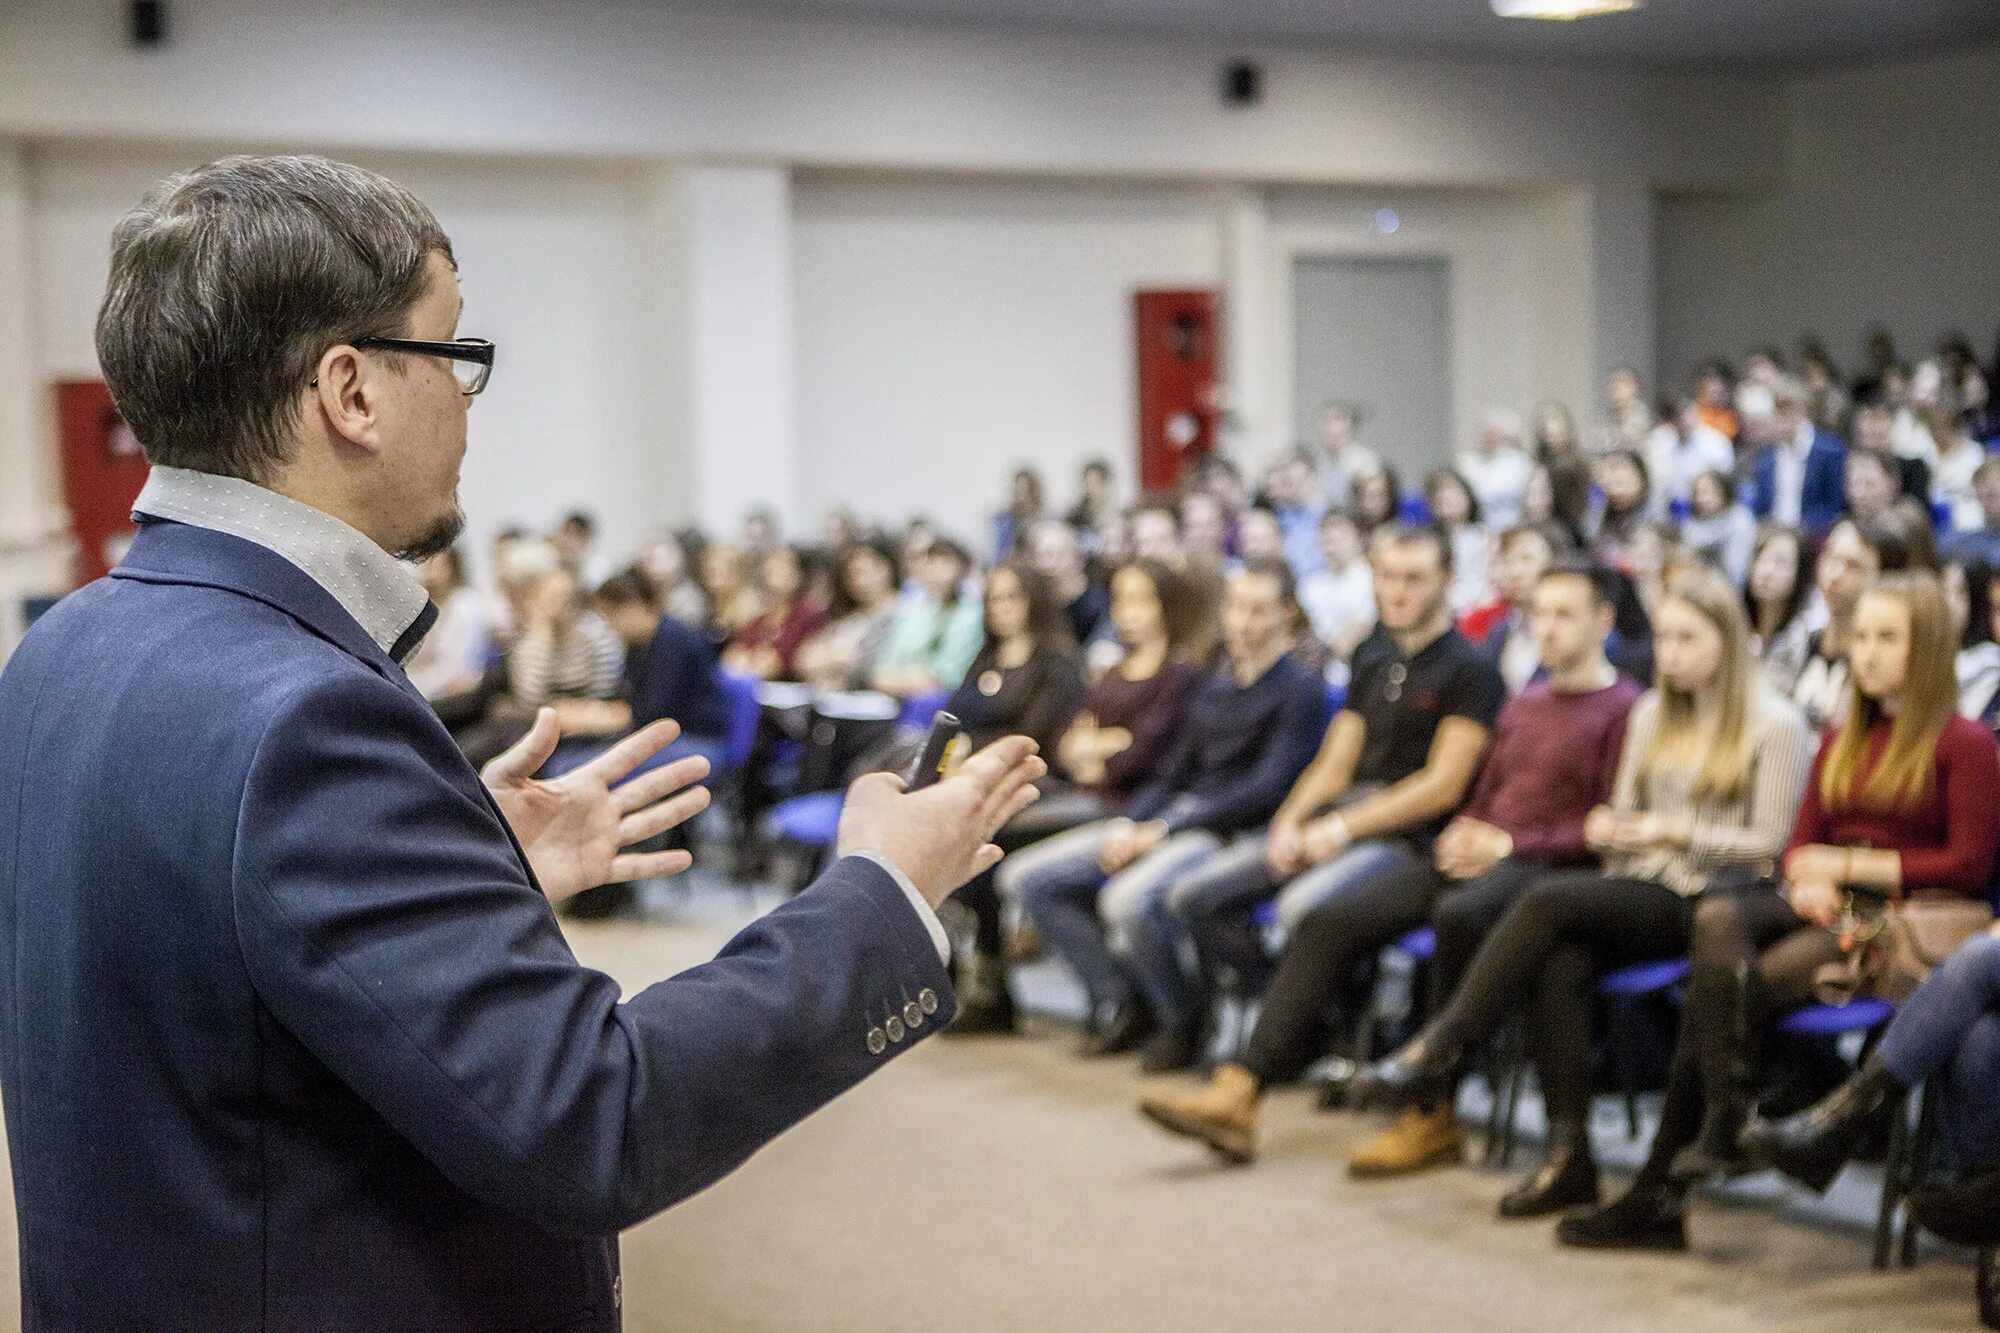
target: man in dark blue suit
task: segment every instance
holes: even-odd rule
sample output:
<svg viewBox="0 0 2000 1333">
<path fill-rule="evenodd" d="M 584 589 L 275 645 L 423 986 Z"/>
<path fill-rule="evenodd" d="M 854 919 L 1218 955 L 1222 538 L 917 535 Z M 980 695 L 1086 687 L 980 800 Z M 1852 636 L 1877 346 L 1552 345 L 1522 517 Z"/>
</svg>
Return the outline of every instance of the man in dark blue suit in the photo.
<svg viewBox="0 0 2000 1333">
<path fill-rule="evenodd" d="M 383 178 L 319 158 L 229 159 L 165 183 L 118 226 L 97 342 L 108 383 L 154 465 L 128 560 L 42 618 L 0 677 L 0 1062 L 18 1211 L 25 1329 L 613 1329 L 619 1324 L 616 1232 L 715 1182 L 771 1138 L 947 1022 L 954 1011 L 934 905 L 999 856 L 990 835 L 1028 801 L 1042 766 L 1026 740 L 1003 741 L 917 794 L 880 775 L 851 791 L 834 866 L 808 892 L 744 930 L 715 961 L 621 1000 L 617 983 L 574 960 L 549 902 L 600 883 L 683 869 L 686 854 L 624 852 L 704 805 L 698 756 L 619 782 L 676 733 L 660 721 L 555 783 L 530 778 L 556 743 L 553 713 L 481 778 L 464 760 L 399 666 L 436 613 L 401 561 L 442 548 L 461 526 L 455 494 L 470 402 L 491 370 L 491 346 L 455 339 L 460 300 L 448 241 L 425 206 Z"/>
<path fill-rule="evenodd" d="M 1822 537 L 1841 517 L 1845 507 L 1844 488 L 1846 445 L 1837 435 L 1816 428 L 1810 419 L 1808 398 L 1803 385 L 1787 379 L 1773 388 L 1772 440 L 1759 449 L 1752 460 L 1750 507 L 1757 518 L 1798 526 L 1815 538 Z"/>
</svg>

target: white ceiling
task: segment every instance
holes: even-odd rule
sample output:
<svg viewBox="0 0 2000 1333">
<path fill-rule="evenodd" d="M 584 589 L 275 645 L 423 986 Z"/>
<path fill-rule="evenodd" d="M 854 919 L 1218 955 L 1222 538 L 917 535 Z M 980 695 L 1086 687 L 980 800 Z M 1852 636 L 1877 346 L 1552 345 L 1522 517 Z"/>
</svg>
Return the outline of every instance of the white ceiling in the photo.
<svg viewBox="0 0 2000 1333">
<path fill-rule="evenodd" d="M 679 7 L 954 21 L 977 24 L 1288 45 L 1341 46 L 1435 54 L 1530 57 L 1679 68 L 1716 67 L 1790 69 L 1842 65 L 2000 42 L 2000 0 L 1650 0 L 1642 11 L 1567 22 L 1511 20 L 1494 17 L 1487 0 L 655 0 Z"/>
</svg>

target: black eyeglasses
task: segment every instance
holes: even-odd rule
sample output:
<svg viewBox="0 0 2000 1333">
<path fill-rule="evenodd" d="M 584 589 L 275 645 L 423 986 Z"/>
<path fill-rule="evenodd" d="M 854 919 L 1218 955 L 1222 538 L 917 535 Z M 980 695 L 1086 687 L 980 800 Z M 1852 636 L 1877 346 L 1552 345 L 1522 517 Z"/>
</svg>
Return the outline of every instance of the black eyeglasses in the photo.
<svg viewBox="0 0 2000 1333">
<path fill-rule="evenodd" d="M 468 396 L 478 395 L 484 388 L 490 376 L 495 354 L 494 344 L 487 340 L 471 338 L 442 342 L 380 337 L 369 337 L 355 340 L 354 347 L 373 347 L 449 359 L 462 392 Z"/>
</svg>

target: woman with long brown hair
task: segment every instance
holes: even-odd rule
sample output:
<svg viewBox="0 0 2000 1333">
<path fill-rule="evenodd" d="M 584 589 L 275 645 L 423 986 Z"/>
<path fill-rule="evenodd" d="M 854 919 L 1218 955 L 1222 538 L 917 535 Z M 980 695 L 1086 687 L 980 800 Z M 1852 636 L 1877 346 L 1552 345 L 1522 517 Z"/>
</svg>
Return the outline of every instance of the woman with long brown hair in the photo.
<svg viewBox="0 0 2000 1333">
<path fill-rule="evenodd" d="M 1820 745 L 1783 862 L 1782 893 L 1759 887 L 1704 900 L 1694 917 L 1691 979 L 1661 1124 L 1646 1162 L 1627 1195 L 1608 1206 L 1564 1220 L 1558 1231 L 1562 1243 L 1593 1248 L 1685 1248 L 1685 1191 L 1699 1180 L 1749 1169 L 1737 1142 L 1747 1116 L 1756 1039 L 1772 1017 L 1811 1000 L 1820 968 L 1840 958 L 1840 941 L 1830 929 L 1853 893 L 1881 895 L 1896 903 L 1985 898 L 2000 820 L 2000 749 L 1990 731 L 1956 713 L 1955 632 L 1940 582 L 1929 572 L 1886 575 L 1863 592 L 1854 611 L 1844 720 Z"/>
<path fill-rule="evenodd" d="M 1585 838 L 1603 860 L 1599 869 L 1550 873 L 1527 890 L 1481 947 L 1451 1000 L 1410 1045 L 1363 1076 L 1358 1099 L 1422 1108 L 1456 1085 L 1466 1057 L 1522 1010 L 1550 1117 L 1547 1159 L 1532 1177 L 1500 1203 L 1503 1217 L 1538 1217 L 1597 1200 L 1597 1171 L 1587 1136 L 1594 981 L 1611 968 L 1686 953 L 1699 905 L 1712 888 L 1755 875 L 1778 854 L 1798 804 L 1808 765 L 1808 737 L 1798 711 L 1764 685 L 1755 667 L 1740 596 L 1721 574 L 1704 568 L 1683 576 L 1662 595 L 1654 629 L 1658 684 L 1635 704 L 1628 723 L 1613 800 L 1588 815 Z"/>
</svg>

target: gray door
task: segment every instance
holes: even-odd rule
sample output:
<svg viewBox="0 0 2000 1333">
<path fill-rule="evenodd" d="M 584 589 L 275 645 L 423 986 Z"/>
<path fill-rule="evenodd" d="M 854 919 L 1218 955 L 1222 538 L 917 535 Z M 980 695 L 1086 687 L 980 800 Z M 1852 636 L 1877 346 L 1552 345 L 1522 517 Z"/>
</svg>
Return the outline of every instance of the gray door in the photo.
<svg viewBox="0 0 2000 1333">
<path fill-rule="evenodd" d="M 1394 465 L 1406 491 L 1418 488 L 1425 471 L 1447 461 L 1453 451 L 1451 399 L 1449 261 L 1442 258 L 1366 258 L 1300 257 L 1294 271 L 1297 438 L 1311 443 L 1322 406 L 1331 399 L 1358 402 L 1365 416 L 1360 438 Z"/>
</svg>

